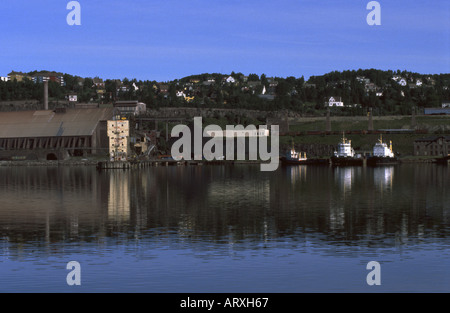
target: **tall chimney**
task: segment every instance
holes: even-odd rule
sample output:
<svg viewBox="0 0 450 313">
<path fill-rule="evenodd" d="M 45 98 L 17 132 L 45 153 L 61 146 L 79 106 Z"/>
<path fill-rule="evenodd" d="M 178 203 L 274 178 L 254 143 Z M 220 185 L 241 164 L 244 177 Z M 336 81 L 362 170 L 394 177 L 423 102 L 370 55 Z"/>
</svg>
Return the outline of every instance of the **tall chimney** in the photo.
<svg viewBox="0 0 450 313">
<path fill-rule="evenodd" d="M 48 81 L 44 81 L 44 110 L 48 110 Z"/>
</svg>

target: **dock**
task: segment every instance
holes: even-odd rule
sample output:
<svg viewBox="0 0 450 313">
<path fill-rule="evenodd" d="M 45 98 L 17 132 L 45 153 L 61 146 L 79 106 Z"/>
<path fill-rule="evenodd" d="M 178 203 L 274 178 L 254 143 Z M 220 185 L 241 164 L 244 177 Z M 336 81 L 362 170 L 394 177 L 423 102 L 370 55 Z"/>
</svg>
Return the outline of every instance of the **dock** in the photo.
<svg viewBox="0 0 450 313">
<path fill-rule="evenodd" d="M 174 166 L 185 165 L 186 161 L 164 160 L 151 160 L 149 161 L 114 161 L 98 162 L 96 166 L 98 170 L 122 169 L 124 170 L 129 169 L 135 169 L 152 167 L 161 166 Z"/>
<path fill-rule="evenodd" d="M 153 167 L 164 166 L 191 166 L 214 165 L 225 165 L 248 164 L 259 164 L 263 162 L 259 161 L 241 161 L 219 160 L 210 161 L 202 160 L 184 160 L 178 161 L 170 159 L 154 159 L 156 160 L 136 161 L 107 161 L 97 162 L 96 166 L 98 170 L 110 170 L 117 169 L 121 170 L 136 169 Z"/>
</svg>

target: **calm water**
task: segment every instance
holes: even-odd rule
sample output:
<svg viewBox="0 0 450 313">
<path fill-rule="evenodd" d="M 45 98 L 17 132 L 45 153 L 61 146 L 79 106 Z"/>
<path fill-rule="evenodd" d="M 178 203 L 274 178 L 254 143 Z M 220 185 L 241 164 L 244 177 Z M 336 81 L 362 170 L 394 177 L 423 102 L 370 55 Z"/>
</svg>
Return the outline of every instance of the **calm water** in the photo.
<svg viewBox="0 0 450 313">
<path fill-rule="evenodd" d="M 324 292 L 450 292 L 450 167 L 421 164 L 374 168 L 354 167 L 342 168 L 320 167 L 281 167 L 275 172 L 259 172 L 259 166 L 158 167 L 137 171 L 107 171 L 100 173 L 89 167 L 33 168 L 0 168 L 0 292 Z M 369 286 L 366 281 L 368 261 L 378 261 L 381 266 L 381 286 Z M 78 261 L 81 266 L 81 286 L 67 286 L 68 261 Z"/>
</svg>

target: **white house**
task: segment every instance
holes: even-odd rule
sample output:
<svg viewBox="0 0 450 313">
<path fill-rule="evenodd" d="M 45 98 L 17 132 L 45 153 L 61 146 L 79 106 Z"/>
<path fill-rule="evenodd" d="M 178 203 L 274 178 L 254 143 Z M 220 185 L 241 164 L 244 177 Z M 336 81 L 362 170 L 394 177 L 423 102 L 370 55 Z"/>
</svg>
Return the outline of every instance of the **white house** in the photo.
<svg viewBox="0 0 450 313">
<path fill-rule="evenodd" d="M 77 94 L 71 93 L 73 94 L 68 94 L 68 101 L 71 102 L 77 102 Z"/>
<path fill-rule="evenodd" d="M 450 108 L 450 101 L 443 101 L 442 104 L 442 108 Z"/>
<path fill-rule="evenodd" d="M 406 86 L 407 84 L 407 82 L 405 78 L 401 78 L 398 82 L 398 84 L 402 86 Z"/>
<path fill-rule="evenodd" d="M 235 83 L 235 79 L 231 76 L 230 76 L 226 78 L 226 82 L 229 83 Z"/>
<path fill-rule="evenodd" d="M 344 105 L 344 104 L 341 97 L 330 97 L 326 103 L 325 101 L 325 105 L 331 107 L 335 106 L 338 107 L 343 107 Z"/>
<path fill-rule="evenodd" d="M 181 97 L 186 98 L 186 94 L 182 91 L 177 91 L 176 95 L 177 97 Z"/>
<path fill-rule="evenodd" d="M 8 77 L 0 77 L 0 81 L 4 81 L 5 82 L 9 80 Z"/>
</svg>

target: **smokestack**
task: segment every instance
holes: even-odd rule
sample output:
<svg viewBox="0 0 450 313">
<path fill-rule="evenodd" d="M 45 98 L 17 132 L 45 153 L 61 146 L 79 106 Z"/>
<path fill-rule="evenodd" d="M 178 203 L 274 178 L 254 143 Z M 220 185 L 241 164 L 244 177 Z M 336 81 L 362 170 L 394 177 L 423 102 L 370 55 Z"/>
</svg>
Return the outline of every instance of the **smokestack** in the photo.
<svg viewBox="0 0 450 313">
<path fill-rule="evenodd" d="M 48 110 L 48 81 L 44 81 L 44 110 Z"/>
</svg>

